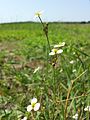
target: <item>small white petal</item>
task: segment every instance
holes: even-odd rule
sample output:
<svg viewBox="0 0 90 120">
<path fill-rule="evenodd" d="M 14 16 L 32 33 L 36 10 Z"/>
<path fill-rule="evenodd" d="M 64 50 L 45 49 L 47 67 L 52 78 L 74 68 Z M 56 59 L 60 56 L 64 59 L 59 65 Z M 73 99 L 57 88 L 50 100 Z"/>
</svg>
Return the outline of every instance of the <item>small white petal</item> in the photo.
<svg viewBox="0 0 90 120">
<path fill-rule="evenodd" d="M 63 42 L 57 45 L 54 45 L 54 48 L 57 48 L 65 46 L 65 42 Z"/>
<path fill-rule="evenodd" d="M 58 45 L 54 45 L 54 48 L 58 48 L 60 46 Z"/>
<path fill-rule="evenodd" d="M 27 117 L 22 118 L 24 119 L 20 119 L 23 120 L 27 120 Z"/>
<path fill-rule="evenodd" d="M 84 112 L 85 111 L 89 110 L 86 108 L 88 107 L 84 108 Z"/>
<path fill-rule="evenodd" d="M 65 46 L 65 42 L 62 42 L 62 46 Z"/>
<path fill-rule="evenodd" d="M 28 113 L 29 112 L 33 109 L 32 106 L 33 105 L 28 105 L 27 108 Z"/>
<path fill-rule="evenodd" d="M 34 97 L 31 101 L 31 105 L 36 104 L 37 103 L 37 99 L 35 98 Z"/>
<path fill-rule="evenodd" d="M 73 71 L 73 73 L 76 72 L 76 69 L 73 69 L 72 73 Z"/>
<path fill-rule="evenodd" d="M 40 106 L 40 103 L 36 103 L 34 107 L 34 111 L 35 111 L 39 110 Z"/>
<path fill-rule="evenodd" d="M 57 54 L 59 54 L 63 52 L 63 50 L 61 49 L 57 51 Z"/>
<path fill-rule="evenodd" d="M 62 68 L 60 71 L 60 74 L 63 70 Z"/>
<path fill-rule="evenodd" d="M 78 113 L 76 113 L 72 118 L 76 120 L 78 120 Z"/>
<path fill-rule="evenodd" d="M 90 106 L 87 106 L 88 110 L 89 112 L 90 110 Z"/>
<path fill-rule="evenodd" d="M 50 52 L 49 55 L 55 55 L 55 52 Z"/>
<path fill-rule="evenodd" d="M 84 111 L 89 111 L 90 113 L 90 106 L 86 106 L 88 107 L 84 108 Z"/>
<path fill-rule="evenodd" d="M 74 60 L 72 60 L 71 59 L 70 64 L 73 64 L 74 62 Z"/>
</svg>

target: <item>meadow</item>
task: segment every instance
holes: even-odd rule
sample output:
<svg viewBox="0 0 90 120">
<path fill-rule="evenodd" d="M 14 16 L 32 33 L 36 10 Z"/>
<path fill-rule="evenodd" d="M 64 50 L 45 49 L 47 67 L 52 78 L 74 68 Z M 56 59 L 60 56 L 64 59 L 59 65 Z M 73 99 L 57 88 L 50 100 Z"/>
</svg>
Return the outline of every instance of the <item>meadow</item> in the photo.
<svg viewBox="0 0 90 120">
<path fill-rule="evenodd" d="M 54 23 L 48 23 L 48 26 L 45 22 L 44 24 L 47 28 L 44 29 L 41 23 L 25 22 L 27 23 L 14 23 L 0 24 L 0 120 L 58 120 L 90 120 L 90 29 L 90 24 L 84 24 L 76 23 L 78 24 Z M 60 45 L 58 49 L 63 51 L 59 54 L 54 53 L 54 55 L 50 55 L 55 45 Z M 38 102 L 40 106 L 39 110 L 34 110 L 34 105 Z M 27 105 L 31 105 L 33 110 L 27 110 Z M 36 102 L 32 106 L 32 101 L 33 97 Z M 48 36 L 49 43 L 48 45 L 47 37 Z M 88 105 L 89 109 L 86 109 Z M 45 34 L 45 29 L 47 34 Z"/>
</svg>

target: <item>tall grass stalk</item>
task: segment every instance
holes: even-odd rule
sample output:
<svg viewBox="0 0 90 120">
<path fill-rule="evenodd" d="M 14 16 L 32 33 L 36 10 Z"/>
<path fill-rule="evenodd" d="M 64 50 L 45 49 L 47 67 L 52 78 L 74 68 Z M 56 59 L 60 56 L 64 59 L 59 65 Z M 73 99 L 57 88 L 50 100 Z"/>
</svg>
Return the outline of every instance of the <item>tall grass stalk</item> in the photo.
<svg viewBox="0 0 90 120">
<path fill-rule="evenodd" d="M 72 80 L 71 79 L 71 83 L 68 89 L 66 101 L 65 106 L 64 115 L 64 119 L 67 120 L 68 115 L 67 114 L 68 101 L 70 94 L 72 91 L 71 91 L 73 87 L 74 82 L 76 82 L 81 76 L 87 72 L 87 70 L 84 71 L 84 72 L 79 75 L 76 79 Z"/>
</svg>

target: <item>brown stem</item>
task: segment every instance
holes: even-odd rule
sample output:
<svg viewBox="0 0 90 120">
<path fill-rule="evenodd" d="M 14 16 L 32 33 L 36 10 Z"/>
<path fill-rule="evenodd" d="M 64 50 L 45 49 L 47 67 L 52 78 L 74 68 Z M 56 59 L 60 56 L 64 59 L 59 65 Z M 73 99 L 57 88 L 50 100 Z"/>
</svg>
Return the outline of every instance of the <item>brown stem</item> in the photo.
<svg viewBox="0 0 90 120">
<path fill-rule="evenodd" d="M 67 111 L 68 101 L 72 87 L 74 81 L 72 79 L 70 87 L 68 89 L 67 97 L 65 105 L 64 118 L 66 120 L 67 118 Z"/>
</svg>

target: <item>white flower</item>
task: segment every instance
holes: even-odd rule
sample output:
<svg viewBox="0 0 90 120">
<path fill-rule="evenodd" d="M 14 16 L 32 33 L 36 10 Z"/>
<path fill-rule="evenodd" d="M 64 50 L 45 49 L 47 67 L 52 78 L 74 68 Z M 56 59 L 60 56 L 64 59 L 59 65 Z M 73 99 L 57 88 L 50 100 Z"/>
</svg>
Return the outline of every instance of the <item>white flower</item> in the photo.
<svg viewBox="0 0 90 120">
<path fill-rule="evenodd" d="M 63 52 L 63 50 L 61 49 L 57 50 L 59 49 L 52 49 L 52 51 L 48 54 L 51 55 L 59 54 Z"/>
<path fill-rule="evenodd" d="M 72 71 L 73 73 L 76 72 L 76 69 L 73 69 Z"/>
<path fill-rule="evenodd" d="M 74 62 L 74 60 L 72 60 L 71 59 L 70 64 L 73 64 Z"/>
<path fill-rule="evenodd" d="M 35 17 L 40 17 L 41 16 L 43 12 L 41 11 L 39 11 L 35 13 Z"/>
<path fill-rule="evenodd" d="M 72 118 L 76 120 L 78 120 L 78 113 L 76 113 Z"/>
<path fill-rule="evenodd" d="M 65 42 L 61 42 L 63 43 L 59 43 L 58 45 L 54 45 L 54 48 L 57 48 L 65 46 Z"/>
<path fill-rule="evenodd" d="M 39 110 L 40 106 L 40 103 L 37 103 L 37 99 L 35 98 L 34 97 L 31 101 L 31 105 L 28 105 L 27 107 L 27 111 L 30 112 L 32 110 L 36 111 Z"/>
<path fill-rule="evenodd" d="M 88 107 L 84 108 L 84 111 L 89 111 L 90 113 L 90 106 L 86 106 Z"/>
<path fill-rule="evenodd" d="M 41 69 L 41 67 L 37 67 L 34 71 L 33 73 L 35 73 Z"/>
<path fill-rule="evenodd" d="M 23 120 L 27 120 L 27 117 L 22 118 L 24 119 L 20 119 Z"/>
</svg>

